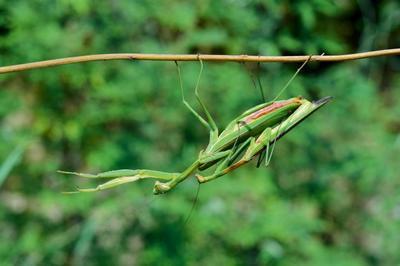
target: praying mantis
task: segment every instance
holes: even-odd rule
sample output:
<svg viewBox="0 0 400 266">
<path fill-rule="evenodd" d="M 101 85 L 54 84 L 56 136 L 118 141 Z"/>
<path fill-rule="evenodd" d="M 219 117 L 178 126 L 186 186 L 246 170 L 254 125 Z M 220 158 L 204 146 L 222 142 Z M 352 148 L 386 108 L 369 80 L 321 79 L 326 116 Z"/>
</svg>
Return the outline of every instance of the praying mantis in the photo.
<svg viewBox="0 0 400 266">
<path fill-rule="evenodd" d="M 226 174 L 247 163 L 257 156 L 261 159 L 265 154 L 265 165 L 268 166 L 277 140 L 283 136 L 314 112 L 330 101 L 331 97 L 325 97 L 316 101 L 309 101 L 299 96 L 285 100 L 265 102 L 249 109 L 235 118 L 220 132 L 213 118 L 199 95 L 199 85 L 204 63 L 199 59 L 201 66 L 195 89 L 195 96 L 206 117 L 201 116 L 185 99 L 179 65 L 176 62 L 180 84 L 183 103 L 198 120 L 204 126 L 209 130 L 209 142 L 205 149 L 201 150 L 198 156 L 191 165 L 181 172 L 164 172 L 145 169 L 127 169 L 115 170 L 94 174 L 63 171 L 59 173 L 74 175 L 86 178 L 110 178 L 111 180 L 92 188 L 79 188 L 75 191 L 66 193 L 92 192 L 103 190 L 143 179 L 156 179 L 152 193 L 157 194 L 167 193 L 187 178 L 194 175 L 200 184 L 213 180 Z M 310 59 L 310 57 L 297 71 L 289 81 L 284 88 L 285 89 L 302 68 Z M 215 166 L 213 173 L 205 176 L 202 171 Z"/>
</svg>

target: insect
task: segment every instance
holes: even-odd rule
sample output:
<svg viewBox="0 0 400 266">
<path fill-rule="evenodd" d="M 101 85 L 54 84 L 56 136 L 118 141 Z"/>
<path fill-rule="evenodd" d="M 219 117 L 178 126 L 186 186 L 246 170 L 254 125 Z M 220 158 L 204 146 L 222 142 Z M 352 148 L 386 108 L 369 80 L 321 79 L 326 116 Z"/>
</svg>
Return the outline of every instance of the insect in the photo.
<svg viewBox="0 0 400 266">
<path fill-rule="evenodd" d="M 224 130 L 220 132 L 214 120 L 199 95 L 199 84 L 203 66 L 202 60 L 201 66 L 195 89 L 195 95 L 206 117 L 201 116 L 185 99 L 179 67 L 177 63 L 183 103 L 193 114 L 209 131 L 209 142 L 206 148 L 200 151 L 198 158 L 188 167 L 184 171 L 172 173 L 143 169 L 132 170 L 128 169 L 115 170 L 94 174 L 60 171 L 60 173 L 74 175 L 87 178 L 111 178 L 111 180 L 92 188 L 79 188 L 75 191 L 69 193 L 92 192 L 102 190 L 143 179 L 156 179 L 153 190 L 153 194 L 162 194 L 171 190 L 187 178 L 194 175 L 200 184 L 213 180 L 226 174 L 247 163 L 257 156 L 261 159 L 265 154 L 265 166 L 269 164 L 277 140 L 282 137 L 310 115 L 328 102 L 332 97 L 326 97 L 316 101 L 309 101 L 299 96 L 284 100 L 266 102 L 249 109 L 231 121 Z M 205 176 L 202 171 L 215 166 L 213 173 Z M 300 70 L 309 60 L 307 60 L 298 70 L 287 84 L 287 86 Z"/>
</svg>

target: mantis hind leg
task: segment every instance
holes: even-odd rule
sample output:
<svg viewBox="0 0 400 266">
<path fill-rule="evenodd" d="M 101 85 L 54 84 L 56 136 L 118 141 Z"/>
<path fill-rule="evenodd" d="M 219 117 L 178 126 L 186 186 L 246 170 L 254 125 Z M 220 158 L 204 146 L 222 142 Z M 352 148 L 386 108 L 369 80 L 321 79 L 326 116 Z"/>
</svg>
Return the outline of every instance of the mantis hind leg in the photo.
<svg viewBox="0 0 400 266">
<path fill-rule="evenodd" d="M 211 132 L 212 131 L 216 131 L 217 129 L 216 123 L 215 122 L 208 110 L 206 106 L 202 101 L 199 95 L 199 92 L 198 92 L 200 80 L 203 69 L 203 62 L 199 57 L 200 65 L 201 65 L 199 75 L 196 83 L 195 92 L 196 99 L 197 99 L 207 117 Z"/>
<path fill-rule="evenodd" d="M 197 119 L 205 126 L 211 131 L 216 131 L 217 129 L 215 122 L 212 117 L 205 105 L 202 101 L 199 95 L 198 91 L 200 80 L 202 74 L 203 68 L 203 63 L 200 59 L 201 66 L 199 74 L 197 80 L 195 90 L 195 94 L 196 98 L 203 110 L 207 117 L 207 121 L 187 102 L 184 95 L 183 84 L 181 76 L 180 68 L 177 62 L 175 61 L 177 68 L 180 86 L 181 89 L 182 101 L 184 104 Z"/>
</svg>

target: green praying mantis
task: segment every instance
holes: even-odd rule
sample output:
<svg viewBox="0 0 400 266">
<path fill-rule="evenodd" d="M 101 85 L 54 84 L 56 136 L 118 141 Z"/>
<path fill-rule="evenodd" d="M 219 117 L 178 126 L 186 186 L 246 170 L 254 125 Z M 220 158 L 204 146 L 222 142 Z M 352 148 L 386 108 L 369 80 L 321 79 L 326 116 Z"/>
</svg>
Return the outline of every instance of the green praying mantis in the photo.
<svg viewBox="0 0 400 266">
<path fill-rule="evenodd" d="M 285 100 L 265 102 L 249 109 L 231 121 L 224 130 L 220 132 L 214 120 L 199 95 L 199 84 L 204 64 L 200 61 L 201 66 L 195 89 L 195 96 L 206 117 L 199 114 L 185 99 L 180 70 L 176 62 L 180 84 L 183 103 L 198 120 L 203 125 L 209 130 L 209 142 L 206 148 L 200 151 L 198 158 L 188 167 L 184 171 L 172 173 L 143 169 L 125 169 L 109 171 L 96 174 L 90 174 L 74 172 L 58 171 L 61 173 L 74 175 L 86 178 L 111 178 L 111 180 L 92 188 L 77 188 L 77 191 L 67 193 L 91 192 L 103 190 L 143 179 L 156 179 L 153 191 L 154 194 L 162 194 L 168 192 L 190 176 L 194 175 L 200 184 L 213 180 L 226 174 L 247 163 L 257 156 L 261 159 L 265 156 L 265 165 L 268 166 L 277 140 L 282 137 L 310 115 L 328 102 L 332 97 L 326 97 L 316 101 L 309 101 L 299 96 Z M 310 57 L 296 72 L 283 89 L 287 87 L 300 70 L 310 59 Z M 201 174 L 203 171 L 215 166 L 214 171 L 208 175 Z"/>
</svg>

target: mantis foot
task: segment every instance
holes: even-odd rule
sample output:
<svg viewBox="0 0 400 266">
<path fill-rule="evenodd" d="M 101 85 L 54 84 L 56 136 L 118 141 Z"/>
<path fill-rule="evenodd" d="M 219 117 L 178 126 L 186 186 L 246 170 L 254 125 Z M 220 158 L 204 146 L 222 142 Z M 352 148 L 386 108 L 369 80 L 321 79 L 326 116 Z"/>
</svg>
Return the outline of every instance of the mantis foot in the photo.
<svg viewBox="0 0 400 266">
<path fill-rule="evenodd" d="M 195 175 L 197 180 L 198 180 L 199 183 L 204 183 L 208 181 L 205 177 L 199 174 L 197 174 Z"/>
<path fill-rule="evenodd" d="M 163 194 L 169 191 L 172 187 L 170 186 L 170 182 L 165 182 L 165 183 L 158 181 L 156 181 L 153 190 L 154 195 Z"/>
</svg>

